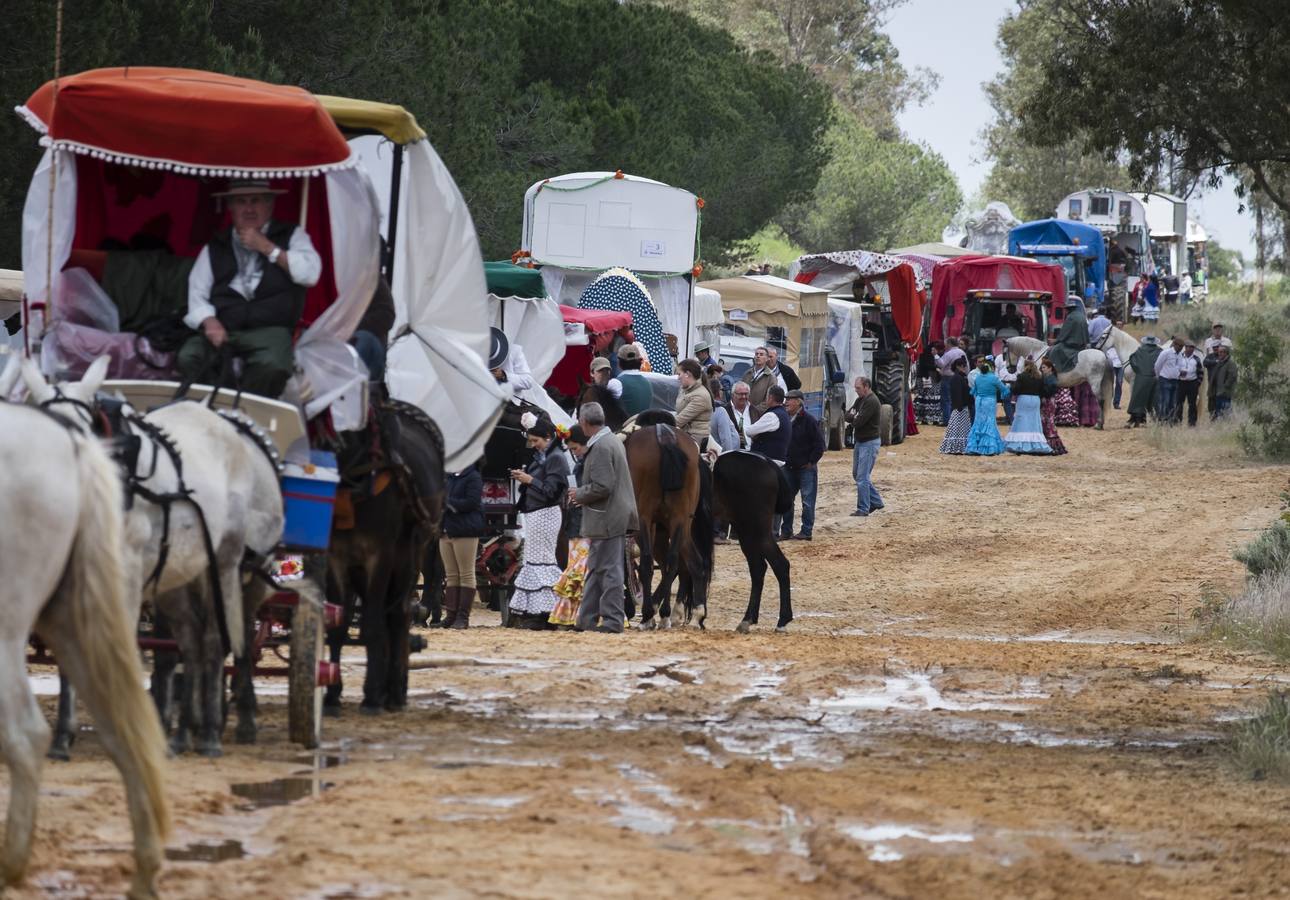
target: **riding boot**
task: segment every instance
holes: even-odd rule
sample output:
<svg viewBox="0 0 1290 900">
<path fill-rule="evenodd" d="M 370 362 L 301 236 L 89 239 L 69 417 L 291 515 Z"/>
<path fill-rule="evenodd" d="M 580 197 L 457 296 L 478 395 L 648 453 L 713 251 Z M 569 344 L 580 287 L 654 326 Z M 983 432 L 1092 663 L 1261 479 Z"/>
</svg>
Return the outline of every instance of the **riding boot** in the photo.
<svg viewBox="0 0 1290 900">
<path fill-rule="evenodd" d="M 470 614 L 476 591 L 469 587 L 458 587 L 456 613 L 453 623 L 450 627 L 454 629 L 466 629 L 469 625 Z"/>
<path fill-rule="evenodd" d="M 460 588 L 453 585 L 446 585 L 444 589 L 442 607 L 442 618 L 438 627 L 451 628 L 457 616 L 460 599 Z"/>
</svg>

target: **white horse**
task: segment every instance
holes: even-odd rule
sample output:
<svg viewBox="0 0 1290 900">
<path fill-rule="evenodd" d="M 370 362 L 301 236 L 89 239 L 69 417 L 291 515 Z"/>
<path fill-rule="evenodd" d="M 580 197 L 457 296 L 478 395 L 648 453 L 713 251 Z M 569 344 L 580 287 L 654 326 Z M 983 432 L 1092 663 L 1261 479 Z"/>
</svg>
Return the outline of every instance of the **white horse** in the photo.
<svg viewBox="0 0 1290 900">
<path fill-rule="evenodd" d="M 1128 357 L 1140 346 L 1136 339 L 1111 325 L 1097 347 L 1079 351 L 1075 368 L 1058 376 L 1058 386 L 1068 388 L 1086 382 L 1099 399 L 1099 415 L 1096 429 L 1104 428 L 1106 409 L 1110 406 L 1115 382 L 1114 372 L 1105 351 L 1109 347 L 1114 347 L 1123 365 L 1127 364 Z M 1020 336 L 1007 339 L 1004 343 L 1012 363 L 1029 356 L 1038 361 L 1048 350 L 1046 343 L 1035 338 Z"/>
<path fill-rule="evenodd" d="M 250 662 L 246 650 L 255 612 L 268 590 L 260 579 L 243 580 L 244 558 L 262 567 L 282 538 L 283 506 L 276 469 L 262 450 L 223 416 L 194 401 L 167 405 L 142 417 L 142 424 L 162 431 L 175 453 L 156 437 L 142 440 L 136 467 L 142 488 L 154 495 L 172 495 L 186 486 L 193 501 L 171 501 L 168 524 L 163 506 L 138 495 L 126 516 L 126 577 L 135 622 L 146 591 L 175 633 L 186 668 L 179 726 L 171 746 L 177 753 L 192 749 L 192 732 L 196 732 L 196 751 L 205 756 L 222 754 L 224 649 L 217 616 L 223 615 L 233 655 L 240 660 L 240 679 L 249 677 Z M 23 376 L 34 400 L 63 415 L 86 417 L 106 374 L 108 361 L 104 356 L 90 366 L 81 382 L 50 386 L 32 363 L 23 363 Z M 254 741 L 254 696 L 249 690 L 239 693 L 239 741 Z M 73 702 L 60 703 L 59 731 L 52 752 L 64 758 L 73 732 Z M 171 666 L 154 676 L 154 692 L 164 713 L 168 709 Z M 207 533 L 217 573 L 222 611 L 216 608 Z M 82 417 L 81 424 L 88 428 L 93 423 Z"/>
<path fill-rule="evenodd" d="M 34 632 L 55 651 L 61 670 L 79 690 L 94 719 L 99 740 L 124 779 L 134 840 L 135 871 L 129 897 L 153 897 L 169 820 L 162 773 L 166 740 L 144 687 L 135 634 L 136 601 L 127 594 L 123 557 L 122 497 L 118 468 L 95 439 L 67 427 L 38 410 L 0 402 L 0 556 L 5 570 L 0 582 L 0 744 L 10 771 L 8 818 L 0 886 L 21 880 L 29 859 L 42 760 L 50 733 L 34 697 L 26 671 L 27 637 Z"/>
</svg>

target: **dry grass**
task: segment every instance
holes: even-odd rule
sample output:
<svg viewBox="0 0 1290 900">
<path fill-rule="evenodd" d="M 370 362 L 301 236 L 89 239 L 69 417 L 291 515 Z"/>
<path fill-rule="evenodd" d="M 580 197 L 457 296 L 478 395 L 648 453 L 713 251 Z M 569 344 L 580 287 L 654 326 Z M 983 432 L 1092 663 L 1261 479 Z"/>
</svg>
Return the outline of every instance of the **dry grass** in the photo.
<svg viewBox="0 0 1290 900">
<path fill-rule="evenodd" d="M 1290 661 L 1290 570 L 1284 569 L 1250 578 L 1241 593 L 1229 599 L 1211 596 L 1205 597 L 1195 615 L 1210 636 L 1243 648 L 1264 651 L 1283 661 Z"/>
<path fill-rule="evenodd" d="M 1238 409 L 1219 421 L 1211 421 L 1202 401 L 1198 424 L 1195 428 L 1184 425 L 1168 425 L 1152 421 L 1142 430 L 1146 444 L 1172 457 L 1203 458 L 1235 461 L 1245 459 L 1247 455 L 1240 442 L 1240 430 L 1248 421 L 1248 416 Z"/>
<path fill-rule="evenodd" d="M 1272 778 L 1290 782 L 1290 703 L 1285 692 L 1273 692 L 1268 695 L 1262 710 L 1252 718 L 1240 724 L 1234 734 L 1231 747 L 1233 762 L 1255 779 Z"/>
</svg>

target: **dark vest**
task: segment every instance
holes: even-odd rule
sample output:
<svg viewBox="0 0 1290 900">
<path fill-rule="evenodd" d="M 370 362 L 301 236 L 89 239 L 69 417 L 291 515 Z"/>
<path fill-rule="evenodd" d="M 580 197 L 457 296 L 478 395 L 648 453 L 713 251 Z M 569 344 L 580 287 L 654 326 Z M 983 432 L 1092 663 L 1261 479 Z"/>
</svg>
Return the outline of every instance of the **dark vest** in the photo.
<svg viewBox="0 0 1290 900">
<path fill-rule="evenodd" d="M 775 415 L 779 421 L 779 426 L 775 431 L 755 435 L 750 449 L 778 462 L 786 462 L 792 434 L 792 425 L 790 417 L 782 406 L 767 407 L 763 415 Z"/>
<path fill-rule="evenodd" d="M 620 372 L 618 377 L 622 387 L 622 395 L 620 399 L 625 415 L 629 418 L 651 408 L 653 399 L 653 392 L 649 381 L 637 372 L 633 370 Z"/>
<path fill-rule="evenodd" d="M 213 281 L 210 300 L 217 312 L 217 317 L 226 330 L 233 332 L 273 326 L 295 329 L 303 312 L 307 287 L 294 283 L 280 265 L 268 263 L 267 256 L 263 261 L 261 278 L 252 299 L 248 300 L 230 286 L 238 271 L 232 243 L 232 228 L 215 233 L 208 245 Z M 266 236 L 286 252 L 296 225 L 271 221 Z"/>
</svg>

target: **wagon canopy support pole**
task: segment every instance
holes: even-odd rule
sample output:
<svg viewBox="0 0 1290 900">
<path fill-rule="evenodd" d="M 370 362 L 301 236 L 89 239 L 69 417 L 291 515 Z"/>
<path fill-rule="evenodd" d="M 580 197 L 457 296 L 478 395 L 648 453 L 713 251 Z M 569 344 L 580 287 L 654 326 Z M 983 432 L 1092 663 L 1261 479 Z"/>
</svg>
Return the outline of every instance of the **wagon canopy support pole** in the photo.
<svg viewBox="0 0 1290 900">
<path fill-rule="evenodd" d="M 390 206 L 388 219 L 387 242 L 382 266 L 387 283 L 392 284 L 393 268 L 394 264 L 401 188 L 401 176 L 403 164 L 404 145 L 395 143 L 391 178 L 390 199 Z"/>
</svg>

